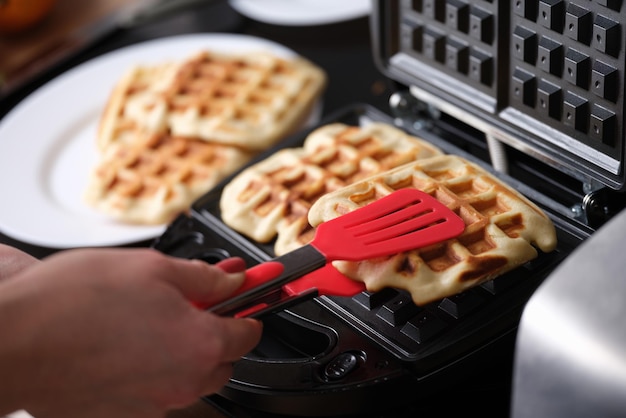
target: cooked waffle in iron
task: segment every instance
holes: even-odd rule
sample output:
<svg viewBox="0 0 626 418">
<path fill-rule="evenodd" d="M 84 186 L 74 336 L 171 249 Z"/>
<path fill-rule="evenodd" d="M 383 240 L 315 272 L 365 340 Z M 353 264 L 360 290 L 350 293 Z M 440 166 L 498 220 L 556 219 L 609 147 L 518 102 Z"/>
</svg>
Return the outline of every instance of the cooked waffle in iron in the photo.
<svg viewBox="0 0 626 418">
<path fill-rule="evenodd" d="M 118 143 L 108 148 L 98 165 L 92 172 L 86 194 L 86 199 L 89 204 L 121 221 L 140 224 L 159 224 L 171 221 L 174 216 L 188 209 L 191 203 L 228 175 L 248 161 L 252 155 L 237 148 L 199 140 L 172 136 L 168 134 L 151 134 L 143 136 L 136 135 L 134 144 Z"/>
<path fill-rule="evenodd" d="M 323 196 L 311 208 L 308 216 L 311 224 L 316 225 L 358 208 L 402 188 L 417 188 L 433 196 L 460 215 L 466 224 L 464 232 L 457 238 L 424 248 L 406 252 L 389 257 L 382 257 L 360 262 L 336 261 L 333 265 L 345 275 L 355 280 L 364 282 L 369 291 L 378 291 L 386 287 L 405 289 L 411 293 L 414 302 L 419 305 L 450 296 L 502 274 L 537 257 L 537 247 L 544 252 L 552 251 L 556 245 L 556 233 L 553 223 L 536 205 L 480 167 L 457 156 L 445 155 L 411 163 L 374 176 Z"/>
<path fill-rule="evenodd" d="M 267 243 L 276 237 L 275 252 L 278 256 L 311 241 L 315 232 L 307 220 L 308 210 L 320 196 L 364 178 L 415 160 L 442 154 L 440 150 L 424 140 L 411 136 L 388 124 L 374 123 L 361 127 L 352 126 L 336 123 L 318 128 L 307 137 L 302 147 L 283 149 L 241 172 L 223 190 L 220 201 L 222 219 L 228 226 L 258 242 Z"/>
</svg>

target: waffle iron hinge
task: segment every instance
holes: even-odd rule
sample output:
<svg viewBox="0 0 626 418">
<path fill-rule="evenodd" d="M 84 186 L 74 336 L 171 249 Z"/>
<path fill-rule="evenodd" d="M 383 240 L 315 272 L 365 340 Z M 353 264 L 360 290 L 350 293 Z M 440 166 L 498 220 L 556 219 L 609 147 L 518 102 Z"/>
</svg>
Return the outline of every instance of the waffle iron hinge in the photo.
<svg viewBox="0 0 626 418">
<path fill-rule="evenodd" d="M 509 166 L 505 144 L 509 144 L 523 152 L 541 159 L 552 165 L 559 164 L 554 160 L 546 161 L 546 156 L 539 154 L 520 140 L 498 129 L 487 122 L 430 93 L 415 86 L 410 86 L 409 91 L 401 94 L 406 95 L 405 100 L 410 101 L 415 101 L 419 103 L 425 103 L 430 109 L 435 108 L 437 113 L 443 112 L 449 115 L 455 119 L 480 131 L 484 134 L 488 148 L 490 158 L 490 162 L 494 170 L 503 173 L 508 173 Z M 431 115 L 437 116 L 431 112 Z"/>
<path fill-rule="evenodd" d="M 433 120 L 439 118 L 441 113 L 446 113 L 457 120 L 482 132 L 485 136 L 491 165 L 495 171 L 506 174 L 510 171 L 507 153 L 506 144 L 513 146 L 520 151 L 554 167 L 562 167 L 560 163 L 536 151 L 518 139 L 498 129 L 481 119 L 426 91 L 414 86 L 410 86 L 408 91 L 400 91 L 393 94 L 390 98 L 390 106 L 400 125 L 410 127 L 416 130 L 428 130 L 433 124 Z M 581 202 L 570 208 L 570 216 L 594 228 L 598 228 L 626 207 L 626 194 L 611 189 L 592 179 L 582 180 L 584 197 Z M 569 171 L 563 167 L 564 172 Z"/>
</svg>

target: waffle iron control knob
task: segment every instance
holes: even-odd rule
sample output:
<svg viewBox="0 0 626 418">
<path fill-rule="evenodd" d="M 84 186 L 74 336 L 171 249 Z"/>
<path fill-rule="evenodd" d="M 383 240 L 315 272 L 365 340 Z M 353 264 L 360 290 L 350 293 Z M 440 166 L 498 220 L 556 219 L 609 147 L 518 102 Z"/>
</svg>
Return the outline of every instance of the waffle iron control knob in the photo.
<svg viewBox="0 0 626 418">
<path fill-rule="evenodd" d="M 325 377 L 329 380 L 339 380 L 345 377 L 359 366 L 359 356 L 352 352 L 344 352 L 332 359 L 325 367 L 324 372 Z"/>
</svg>

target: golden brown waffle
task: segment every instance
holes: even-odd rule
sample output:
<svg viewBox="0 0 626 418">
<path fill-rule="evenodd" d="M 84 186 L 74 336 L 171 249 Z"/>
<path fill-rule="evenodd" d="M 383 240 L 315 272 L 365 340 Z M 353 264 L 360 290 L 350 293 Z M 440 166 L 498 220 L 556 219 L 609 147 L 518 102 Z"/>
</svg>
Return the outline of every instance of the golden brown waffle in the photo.
<svg viewBox="0 0 626 418">
<path fill-rule="evenodd" d="M 100 120 L 97 138 L 97 144 L 100 151 L 104 151 L 109 145 L 119 143 L 133 143 L 138 132 L 144 131 L 155 133 L 165 132 L 167 130 L 166 121 L 167 107 L 162 98 L 164 93 L 174 81 L 180 65 L 176 63 L 165 63 L 160 65 L 148 66 L 136 66 L 128 70 L 115 86 L 110 96 Z"/>
<path fill-rule="evenodd" d="M 310 116 L 312 110 L 325 86 L 326 78 L 322 70 L 310 62 L 300 57 L 285 59 L 263 52 L 231 55 L 207 51 L 203 51 L 185 60 L 152 67 L 138 67 L 129 72 L 115 88 L 103 117 L 98 142 L 101 149 L 115 142 L 127 138 L 119 133 L 143 128 L 151 132 L 169 131 L 176 136 L 191 137 L 252 150 L 263 150 L 302 126 Z"/>
<path fill-rule="evenodd" d="M 302 147 L 280 150 L 261 162 L 249 167 L 236 176 L 223 190 L 220 201 L 222 219 L 228 226 L 258 242 L 267 243 L 276 237 L 275 251 L 278 256 L 311 241 L 316 231 L 307 222 L 308 209 L 320 196 L 364 178 L 414 160 L 442 154 L 440 150 L 424 140 L 411 136 L 388 124 L 374 123 L 361 127 L 352 126 L 336 123 L 318 128 L 307 137 Z"/>
<path fill-rule="evenodd" d="M 283 59 L 267 53 L 255 53 L 233 56 L 204 51 L 183 64 L 166 96 L 170 116 L 169 125 L 174 135 L 190 136 L 255 150 L 265 149 L 298 128 L 305 121 L 325 86 L 326 78 L 322 70 L 303 58 Z"/>
<path fill-rule="evenodd" d="M 326 195 L 319 199 L 309 211 L 309 221 L 313 225 L 332 219 L 391 193 L 395 190 L 408 187 L 422 190 L 433 196 L 460 215 L 466 225 L 465 231 L 457 238 L 424 248 L 386 257 L 359 262 L 336 261 L 333 265 L 345 275 L 355 280 L 364 282 L 369 291 L 378 291 L 386 287 L 405 289 L 411 293 L 414 302 L 420 305 L 452 295 L 500 275 L 536 257 L 538 253 L 535 246 L 547 253 L 555 248 L 557 240 L 553 223 L 538 207 L 516 191 L 480 167 L 457 156 L 445 155 L 408 164 L 351 185 Z"/>
<path fill-rule="evenodd" d="M 89 204 L 119 220 L 134 223 L 163 223 L 171 219 L 172 215 L 188 208 L 193 201 L 243 164 L 255 153 L 271 145 L 303 125 L 324 88 L 326 80 L 323 71 L 303 58 L 284 59 L 264 52 L 230 55 L 204 51 L 185 60 L 131 68 L 115 86 L 103 113 L 98 132 L 97 145 L 103 155 L 89 183 L 87 193 Z"/>
<path fill-rule="evenodd" d="M 91 176 L 86 195 L 86 200 L 90 205 L 120 221 L 142 224 L 159 224 L 169 222 L 179 213 L 188 209 L 193 201 L 209 190 L 226 176 L 247 162 L 252 155 L 235 147 L 209 143 L 205 141 L 176 137 L 166 134 L 152 134 L 143 136 L 137 135 L 133 144 L 120 143 L 109 147 Z"/>
</svg>

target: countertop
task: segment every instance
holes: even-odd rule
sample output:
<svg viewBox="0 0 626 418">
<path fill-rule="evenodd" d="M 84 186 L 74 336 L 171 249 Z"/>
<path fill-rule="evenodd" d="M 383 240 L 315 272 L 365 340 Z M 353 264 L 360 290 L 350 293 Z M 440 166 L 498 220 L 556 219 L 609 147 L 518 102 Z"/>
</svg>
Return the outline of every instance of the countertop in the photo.
<svg viewBox="0 0 626 418">
<path fill-rule="evenodd" d="M 125 6 L 131 5 L 135 3 L 139 4 L 139 0 L 95 0 L 88 2 L 77 0 L 57 0 L 49 14 L 35 26 L 25 31 L 15 34 L 0 36 L 0 79 L 9 80 L 29 63 L 41 58 L 63 41 L 69 34 L 82 28 L 90 26 Z"/>
</svg>

